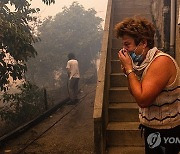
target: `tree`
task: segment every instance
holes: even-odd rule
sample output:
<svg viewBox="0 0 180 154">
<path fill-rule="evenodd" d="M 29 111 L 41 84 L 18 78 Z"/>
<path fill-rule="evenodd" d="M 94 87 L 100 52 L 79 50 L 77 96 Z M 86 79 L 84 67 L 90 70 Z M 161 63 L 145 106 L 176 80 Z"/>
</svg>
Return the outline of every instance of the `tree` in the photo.
<svg viewBox="0 0 180 154">
<path fill-rule="evenodd" d="M 81 74 L 83 74 L 91 65 L 91 61 L 96 58 L 97 53 L 100 49 L 102 36 L 102 27 L 101 23 L 103 20 L 99 17 L 96 16 L 96 11 L 92 8 L 85 11 L 84 7 L 77 2 L 73 2 L 69 7 L 64 7 L 62 12 L 58 13 L 54 18 L 50 17 L 45 20 L 42 25 L 38 29 L 40 35 L 41 41 L 35 44 L 35 47 L 38 52 L 38 56 L 34 59 L 31 59 L 28 65 L 28 70 L 27 75 L 29 79 L 33 79 L 37 84 L 41 85 L 48 86 L 47 83 L 52 85 L 55 83 L 53 75 L 55 71 L 61 71 L 62 74 L 65 73 L 65 67 L 67 60 L 67 54 L 71 52 L 75 53 L 76 57 L 79 61 Z"/>
<path fill-rule="evenodd" d="M 36 22 L 37 17 L 33 17 L 33 14 L 39 11 L 39 9 L 37 8 L 32 8 L 30 7 L 30 3 L 26 0 L 1 0 L 0 3 L 0 88 L 5 91 L 7 90 L 9 81 L 8 80 L 9 77 L 12 77 L 13 80 L 20 79 L 22 79 L 24 74 L 27 69 L 26 62 L 30 57 L 34 57 L 38 54 L 37 53 L 33 45 L 38 39 L 37 37 L 33 35 L 32 28 L 29 23 Z M 50 5 L 51 3 L 55 3 L 55 1 L 53 0 L 42 0 L 45 4 Z M 12 11 L 8 8 L 8 4 L 15 6 L 15 10 L 13 11 Z M 9 55 L 8 57 L 6 56 Z"/>
</svg>

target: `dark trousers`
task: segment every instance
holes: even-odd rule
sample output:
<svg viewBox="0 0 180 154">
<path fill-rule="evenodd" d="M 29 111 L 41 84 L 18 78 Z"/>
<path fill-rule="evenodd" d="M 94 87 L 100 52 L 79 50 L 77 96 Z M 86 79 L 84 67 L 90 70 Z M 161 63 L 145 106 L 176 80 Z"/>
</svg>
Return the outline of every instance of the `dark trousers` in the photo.
<svg viewBox="0 0 180 154">
<path fill-rule="evenodd" d="M 79 78 L 71 78 L 69 81 L 69 85 L 70 99 L 73 100 L 78 99 L 78 88 Z"/>
<path fill-rule="evenodd" d="M 154 129 L 143 126 L 142 126 L 144 131 L 145 147 L 145 154 L 178 154 L 180 151 L 180 126 L 176 126 L 175 128 L 169 129 Z"/>
</svg>

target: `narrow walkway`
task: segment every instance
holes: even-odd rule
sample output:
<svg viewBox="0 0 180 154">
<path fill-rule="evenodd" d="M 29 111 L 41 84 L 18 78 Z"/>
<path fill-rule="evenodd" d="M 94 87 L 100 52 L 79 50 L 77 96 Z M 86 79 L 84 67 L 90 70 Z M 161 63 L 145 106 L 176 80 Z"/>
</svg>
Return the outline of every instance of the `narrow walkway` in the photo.
<svg viewBox="0 0 180 154">
<path fill-rule="evenodd" d="M 83 90 L 85 90 L 81 93 L 81 97 L 86 96 L 76 105 L 67 105 L 60 109 L 54 114 L 45 120 L 41 123 L 19 137 L 15 139 L 8 142 L 4 148 L 0 150 L 1 154 L 5 149 L 10 150 L 13 154 L 18 152 L 19 150 L 23 148 L 29 143 L 33 140 L 54 123 L 69 111 L 73 108 L 75 108 L 66 116 L 47 132 L 43 135 L 37 140 L 28 147 L 24 152 L 30 154 L 30 153 L 37 154 L 75 154 L 89 154 L 93 153 L 93 119 L 92 115 L 93 111 L 93 104 L 95 95 L 95 91 L 96 85 L 92 84 L 93 85 L 84 86 Z"/>
</svg>

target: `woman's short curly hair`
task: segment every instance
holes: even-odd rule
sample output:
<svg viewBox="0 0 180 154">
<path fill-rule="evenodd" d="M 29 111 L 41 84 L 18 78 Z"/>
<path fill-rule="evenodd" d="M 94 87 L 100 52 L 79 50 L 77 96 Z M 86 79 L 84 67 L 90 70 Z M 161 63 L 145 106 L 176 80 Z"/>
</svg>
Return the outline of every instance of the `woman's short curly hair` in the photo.
<svg viewBox="0 0 180 154">
<path fill-rule="evenodd" d="M 123 36 L 124 35 L 128 35 L 134 38 L 135 44 L 137 45 L 142 41 L 145 39 L 147 40 L 147 45 L 149 48 L 153 48 L 154 46 L 154 39 L 155 29 L 153 24 L 146 19 L 142 17 L 136 16 L 134 17 L 125 18 L 123 21 L 119 22 L 121 23 L 116 24 L 114 29 L 116 34 L 117 39 L 118 38 Z"/>
</svg>

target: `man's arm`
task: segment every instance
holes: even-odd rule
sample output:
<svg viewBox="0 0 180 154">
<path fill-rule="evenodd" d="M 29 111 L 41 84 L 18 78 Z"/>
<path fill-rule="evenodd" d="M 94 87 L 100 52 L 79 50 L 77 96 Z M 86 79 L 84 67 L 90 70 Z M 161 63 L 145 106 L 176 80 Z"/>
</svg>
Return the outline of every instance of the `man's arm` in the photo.
<svg viewBox="0 0 180 154">
<path fill-rule="evenodd" d="M 67 68 L 67 74 L 69 78 L 70 76 L 70 70 L 71 69 Z"/>
<path fill-rule="evenodd" d="M 70 70 L 70 64 L 68 60 L 66 68 L 67 70 L 67 74 L 69 78 L 71 73 Z"/>
</svg>

